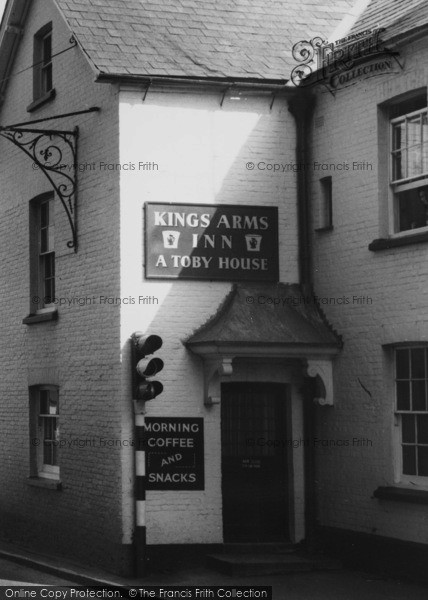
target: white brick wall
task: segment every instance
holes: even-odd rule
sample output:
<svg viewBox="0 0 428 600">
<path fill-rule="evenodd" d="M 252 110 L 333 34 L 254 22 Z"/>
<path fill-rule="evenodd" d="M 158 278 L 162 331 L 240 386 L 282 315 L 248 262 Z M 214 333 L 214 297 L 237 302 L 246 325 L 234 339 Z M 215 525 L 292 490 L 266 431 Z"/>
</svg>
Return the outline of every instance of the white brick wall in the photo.
<svg viewBox="0 0 428 600">
<path fill-rule="evenodd" d="M 147 416 L 203 416 L 205 421 L 205 450 L 206 490 L 199 492 L 149 492 L 147 500 L 147 534 L 149 543 L 213 543 L 222 541 L 220 447 L 220 407 L 206 408 L 203 403 L 202 361 L 188 352 L 181 343 L 213 315 L 230 289 L 231 283 L 224 282 L 166 280 L 162 281 L 144 280 L 143 206 L 147 202 L 158 202 L 279 206 L 280 280 L 286 282 L 297 282 L 297 233 L 294 173 L 246 169 L 247 161 L 284 164 L 291 161 L 294 145 L 294 123 L 284 100 L 277 100 L 270 112 L 270 95 L 246 95 L 238 102 L 227 97 L 220 108 L 221 91 L 168 92 L 151 88 L 143 103 L 143 92 L 122 91 L 120 98 L 121 163 L 151 161 L 159 164 L 159 171 L 146 172 L 128 171 L 121 173 L 121 297 L 155 296 L 160 300 L 158 305 L 123 306 L 121 312 L 121 341 L 124 348 L 131 333 L 136 330 L 159 334 L 164 338 L 164 346 L 158 353 L 165 361 L 165 369 L 158 375 L 165 388 L 161 396 L 147 405 Z M 254 374 L 253 378 L 263 380 L 263 374 Z"/>
<path fill-rule="evenodd" d="M 428 342 L 428 315 L 426 305 L 428 251 L 426 243 L 373 253 L 367 249 L 371 241 L 386 234 L 386 223 L 380 204 L 385 192 L 384 183 L 388 176 L 380 161 L 389 148 L 378 145 L 378 104 L 405 92 L 427 86 L 426 61 L 428 46 L 426 42 L 416 42 L 401 51 L 400 61 L 405 65 L 404 70 L 380 77 L 362 79 L 346 89 L 339 89 L 334 97 L 318 89 L 315 118 L 324 116 L 324 126 L 313 130 L 313 160 L 322 163 L 365 161 L 373 164 L 373 170 L 360 170 L 311 172 L 314 205 L 319 195 L 319 177 L 332 174 L 334 227 L 333 232 L 313 234 L 315 289 L 319 297 L 367 296 L 372 298 L 373 304 L 323 305 L 330 323 L 343 335 L 344 347 L 335 364 L 335 407 L 319 409 L 319 437 L 326 439 L 349 439 L 363 437 L 373 441 L 373 447 L 354 446 L 317 451 L 320 517 L 321 524 L 421 542 L 428 542 L 427 530 L 422 525 L 426 517 L 424 508 L 410 504 L 373 500 L 372 493 L 379 485 L 393 484 L 393 450 L 392 443 L 394 399 L 388 357 L 381 347 L 382 343 L 419 340 Z M 359 381 L 369 390 L 371 396 L 364 390 Z"/>
<path fill-rule="evenodd" d="M 70 33 L 50 0 L 32 4 L 1 114 L 2 125 L 100 106 L 101 112 L 49 122 L 48 127 L 66 129 L 79 125 L 79 163 L 95 163 L 97 168 L 79 172 L 77 255 L 65 247 L 71 231 L 59 200 L 55 207 L 57 270 L 57 298 L 97 298 L 94 303 L 59 307 L 59 321 L 25 326 L 21 321 L 29 312 L 29 200 L 51 188 L 42 173 L 32 169 L 31 160 L 10 143 L 0 137 L 0 250 L 6 259 L 0 265 L 2 365 L 0 423 L 1 481 L 0 513 L 3 535 L 23 544 L 70 555 L 111 568 L 118 568 L 120 544 L 130 544 L 133 525 L 132 448 L 99 447 L 99 439 L 126 440 L 132 438 L 132 413 L 129 365 L 129 335 L 136 330 L 155 332 L 165 338 L 162 352 L 166 365 L 161 377 L 166 390 L 148 409 L 149 416 L 204 416 L 206 488 L 203 492 L 150 492 L 147 500 L 148 543 L 218 542 L 222 540 L 219 412 L 203 407 L 202 362 L 186 350 L 181 342 L 214 313 L 230 289 L 231 283 L 196 281 L 145 281 L 143 275 L 143 206 L 148 201 L 279 206 L 280 278 L 282 282 L 297 282 L 297 242 L 295 173 L 246 168 L 247 161 L 284 164 L 294 160 L 294 123 L 284 100 L 278 97 L 270 111 L 270 95 L 244 95 L 239 103 L 227 97 L 220 108 L 221 92 L 165 93 L 152 89 L 143 104 L 141 91 L 121 92 L 120 139 L 118 90 L 113 86 L 92 83 L 94 75 L 78 47 L 53 59 L 56 99 L 30 114 L 25 110 L 32 100 L 32 74 L 31 69 L 34 33 L 52 19 L 54 53 L 69 47 Z M 59 384 L 61 440 L 96 440 L 95 446 L 64 447 L 59 455 L 63 490 L 59 492 L 29 487 L 29 428 L 28 385 Z M 101 163 L 114 164 L 141 161 L 158 162 L 159 171 L 137 173 L 99 168 Z M 124 298 L 141 296 L 158 296 L 160 305 L 123 305 L 100 303 L 99 297 Z"/>
</svg>

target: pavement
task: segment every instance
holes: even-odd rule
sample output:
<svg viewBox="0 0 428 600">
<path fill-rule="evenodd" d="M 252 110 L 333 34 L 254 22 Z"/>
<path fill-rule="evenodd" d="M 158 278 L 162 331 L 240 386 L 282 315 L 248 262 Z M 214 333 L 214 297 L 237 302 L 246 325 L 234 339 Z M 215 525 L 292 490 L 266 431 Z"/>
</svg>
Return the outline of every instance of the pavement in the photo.
<svg viewBox="0 0 428 600">
<path fill-rule="evenodd" d="M 71 563 L 57 557 L 41 556 L 24 549 L 2 543 L 0 547 L 0 585 L 18 585 L 89 586 L 139 588 L 151 586 L 196 586 L 205 588 L 211 586 L 272 586 L 274 600 L 428 600 L 428 586 L 378 576 L 358 571 L 342 570 L 317 571 L 287 574 L 239 577 L 222 574 L 203 566 L 183 567 L 176 572 L 172 567 L 142 579 L 126 579 L 114 576 L 99 570 Z"/>
</svg>

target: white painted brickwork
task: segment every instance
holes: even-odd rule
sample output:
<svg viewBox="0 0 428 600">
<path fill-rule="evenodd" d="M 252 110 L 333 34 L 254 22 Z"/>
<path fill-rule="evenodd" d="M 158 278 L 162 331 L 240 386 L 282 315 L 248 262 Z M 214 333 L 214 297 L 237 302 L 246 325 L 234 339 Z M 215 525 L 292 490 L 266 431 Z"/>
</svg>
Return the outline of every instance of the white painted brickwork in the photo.
<svg viewBox="0 0 428 600">
<path fill-rule="evenodd" d="M 219 407 L 210 411 L 203 406 L 202 365 L 199 358 L 190 355 L 181 342 L 213 314 L 230 289 L 231 283 L 187 282 L 148 282 L 143 278 L 143 206 L 148 201 L 279 206 L 280 280 L 293 283 L 297 281 L 297 239 L 295 173 L 246 168 L 246 162 L 291 163 L 294 155 L 294 124 L 284 99 L 278 97 L 270 111 L 271 95 L 244 96 L 238 104 L 227 97 L 220 109 L 221 93 L 174 94 L 151 90 L 143 104 L 143 91 L 121 93 L 121 134 L 119 139 L 119 94 L 114 86 L 93 83 L 93 73 L 77 47 L 53 59 L 56 99 L 30 114 L 25 111 L 32 100 L 32 70 L 12 78 L 1 113 L 2 125 L 100 106 L 101 112 L 49 122 L 48 127 L 64 129 L 79 127 L 79 164 L 96 164 L 96 169 L 83 169 L 79 174 L 77 255 L 65 246 L 71 234 L 64 210 L 57 199 L 55 207 L 55 238 L 58 299 L 96 298 L 95 302 L 60 307 L 58 321 L 24 326 L 21 320 L 29 314 L 29 199 L 50 190 L 46 177 L 32 168 L 31 160 L 6 140 L 0 139 L 1 170 L 0 249 L 4 258 L 0 270 L 3 315 L 0 327 L 2 351 L 0 450 L 2 457 L 0 507 L 2 532 L 18 543 L 30 545 L 35 538 L 41 550 L 67 554 L 117 570 L 121 544 L 131 544 L 134 514 L 132 447 L 99 447 L 99 440 L 123 441 L 133 438 L 129 362 L 129 335 L 137 329 L 161 335 L 165 343 L 161 353 L 166 365 L 161 377 L 166 391 L 147 408 L 150 416 L 203 416 L 205 420 L 205 448 L 206 488 L 203 492 L 150 492 L 147 501 L 148 543 L 222 542 Z M 61 492 L 28 486 L 30 446 L 28 385 L 54 384 L 59 386 L 61 439 L 72 442 L 60 452 Z M 13 70 L 25 70 L 32 62 L 34 34 L 49 21 L 53 21 L 53 53 L 68 48 L 70 33 L 50 1 L 33 3 Z M 99 162 L 113 163 L 156 161 L 159 171 L 137 173 L 99 168 Z M 99 296 L 114 298 L 153 296 L 159 298 L 159 305 L 122 306 L 99 302 Z M 83 445 L 95 439 L 95 446 Z"/>
<path fill-rule="evenodd" d="M 121 313 L 121 340 L 124 347 L 129 336 L 136 329 L 162 335 L 165 346 L 157 353 L 165 361 L 165 369 L 158 375 L 165 388 L 161 396 L 147 404 L 147 416 L 203 416 L 205 424 L 205 446 L 206 490 L 199 492 L 149 492 L 147 496 L 147 534 L 149 543 L 207 543 L 222 542 L 220 443 L 220 406 L 206 408 L 203 403 L 203 368 L 201 360 L 187 351 L 182 343 L 197 328 L 213 315 L 230 289 L 230 283 L 199 281 L 156 281 L 144 279 L 143 207 L 146 202 L 261 205 L 279 207 L 280 279 L 285 282 L 297 282 L 297 239 L 295 173 L 275 173 L 260 169 L 246 170 L 246 162 L 287 163 L 293 160 L 294 124 L 285 102 L 278 99 L 270 112 L 270 95 L 244 96 L 240 101 L 232 101 L 228 95 L 220 108 L 221 92 L 165 93 L 151 89 L 143 103 L 143 92 L 123 91 L 120 98 L 121 163 L 151 161 L 160 166 L 157 172 L 121 172 L 121 297 L 153 296 L 159 299 L 159 305 L 140 305 L 124 306 Z"/>
<path fill-rule="evenodd" d="M 409 341 L 428 341 L 428 318 L 426 298 L 428 283 L 428 250 L 425 243 L 378 252 L 368 251 L 368 243 L 387 234 L 385 211 L 380 207 L 387 183 L 385 167 L 378 162 L 388 150 L 386 144 L 378 146 L 378 105 L 398 95 L 427 85 L 426 63 L 428 47 L 426 42 L 418 42 L 408 46 L 398 59 L 406 66 L 402 72 L 363 80 L 345 89 L 339 89 L 335 97 L 318 89 L 315 119 L 324 116 L 324 127 L 312 130 L 313 160 L 322 163 L 337 163 L 363 161 L 373 164 L 373 170 L 313 171 L 312 184 L 315 205 L 321 176 L 333 175 L 333 232 L 313 234 L 314 252 L 315 289 L 318 296 L 329 298 L 351 298 L 348 305 L 322 305 L 329 320 L 343 336 L 345 346 L 335 362 L 335 407 L 319 409 L 319 438 L 352 441 L 349 447 L 326 448 L 317 452 L 317 459 L 320 519 L 322 525 L 427 543 L 426 508 L 412 504 L 376 500 L 371 498 L 376 487 L 394 483 L 393 430 L 394 390 L 391 371 L 391 356 L 382 349 L 382 344 Z M 353 437 L 371 439 L 374 446 L 352 446 Z M 371 297 L 372 304 L 353 304 L 353 295 Z"/>
</svg>

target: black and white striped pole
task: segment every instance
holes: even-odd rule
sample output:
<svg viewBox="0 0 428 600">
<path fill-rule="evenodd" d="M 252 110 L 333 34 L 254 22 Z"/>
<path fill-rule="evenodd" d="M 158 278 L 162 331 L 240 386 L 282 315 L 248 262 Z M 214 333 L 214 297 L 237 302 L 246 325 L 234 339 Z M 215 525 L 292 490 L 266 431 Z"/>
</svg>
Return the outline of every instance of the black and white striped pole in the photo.
<svg viewBox="0 0 428 600">
<path fill-rule="evenodd" d="M 135 410 L 135 435 L 136 439 L 135 462 L 135 512 L 136 516 L 135 531 L 135 546 L 136 576 L 141 577 L 146 574 L 146 512 L 145 508 L 146 498 L 145 448 L 145 438 L 144 415 L 140 410 L 144 410 L 143 406 L 144 402 L 138 400 L 134 402 Z"/>
<path fill-rule="evenodd" d="M 132 390 L 134 403 L 136 448 L 135 453 L 135 509 L 136 518 L 134 539 L 135 543 L 136 567 L 136 575 L 140 577 L 146 575 L 146 460 L 145 403 L 159 395 L 163 390 L 163 385 L 157 381 L 153 381 L 153 377 L 163 368 L 164 364 L 160 358 L 150 356 L 162 346 L 162 338 L 156 335 L 145 335 L 140 332 L 135 332 L 131 337 Z"/>
</svg>

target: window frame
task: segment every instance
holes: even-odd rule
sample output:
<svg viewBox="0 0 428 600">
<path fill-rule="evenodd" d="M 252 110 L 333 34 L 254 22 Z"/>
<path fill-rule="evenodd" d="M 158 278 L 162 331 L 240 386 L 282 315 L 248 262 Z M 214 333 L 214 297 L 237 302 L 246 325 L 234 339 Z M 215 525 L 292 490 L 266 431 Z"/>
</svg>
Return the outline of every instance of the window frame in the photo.
<svg viewBox="0 0 428 600">
<path fill-rule="evenodd" d="M 395 470 L 394 479 L 395 483 L 414 488 L 415 485 L 419 489 L 428 489 L 428 475 L 410 474 L 403 473 L 403 445 L 410 445 L 418 447 L 428 447 L 428 443 L 419 443 L 415 434 L 415 443 L 403 442 L 403 415 L 426 415 L 428 418 L 428 344 L 416 343 L 410 343 L 405 345 L 400 345 L 393 348 L 393 357 L 394 405 L 393 409 L 394 415 L 394 440 Z M 424 350 L 424 354 L 425 376 L 423 380 L 425 383 L 425 410 L 413 410 L 411 394 L 409 397 L 409 402 L 410 410 L 398 409 L 397 381 L 409 381 L 410 387 L 412 381 L 420 381 L 422 378 L 412 378 L 411 355 L 411 350 Z M 397 351 L 407 350 L 410 353 L 409 358 L 409 379 L 398 379 L 397 374 Z M 417 458 L 418 452 L 416 451 L 415 455 L 417 464 Z"/>
<path fill-rule="evenodd" d="M 53 58 L 53 31 L 52 22 L 49 22 L 36 32 L 33 39 L 33 100 L 27 108 L 28 113 L 35 110 L 55 97 Z M 50 39 L 50 43 L 46 47 L 46 40 Z M 48 57 L 46 51 L 49 47 Z"/>
<path fill-rule="evenodd" d="M 60 475 L 59 450 L 60 412 L 59 393 L 59 387 L 55 385 L 47 385 L 36 385 L 30 387 L 30 434 L 31 438 L 30 475 L 41 479 L 59 481 Z M 56 447 L 56 451 L 52 451 L 52 460 L 49 462 L 45 462 L 45 442 L 48 428 L 46 427 L 48 418 L 52 423 L 55 419 L 54 428 L 54 438 L 50 440 L 52 449 Z M 42 392 L 49 392 L 48 401 L 56 404 L 56 410 L 54 413 L 46 413 L 42 412 Z"/>
<path fill-rule="evenodd" d="M 54 234 L 55 230 L 54 209 L 54 194 L 53 196 L 44 198 L 39 201 L 37 210 L 38 216 L 37 230 L 38 240 L 38 295 L 41 300 L 42 306 L 39 310 L 39 312 L 50 310 L 55 307 L 54 301 L 47 302 L 45 298 L 51 298 L 53 301 L 55 297 L 55 251 Z M 44 225 L 42 221 L 43 207 L 48 206 L 47 215 L 47 224 Z M 46 232 L 46 236 L 47 248 L 43 250 L 43 232 Z M 49 286 L 49 293 L 47 290 Z"/>
<path fill-rule="evenodd" d="M 318 225 L 315 229 L 316 232 L 331 231 L 333 228 L 333 187 L 332 176 L 326 176 L 319 179 L 319 189 L 318 216 L 317 214 Z"/>
<path fill-rule="evenodd" d="M 39 314 L 48 313 L 56 310 L 56 306 L 54 301 L 55 297 L 56 274 L 55 269 L 56 264 L 55 243 L 55 195 L 52 191 L 33 198 L 30 202 L 30 306 L 30 314 Z M 42 219 L 43 209 L 46 205 L 48 206 L 47 221 L 47 225 L 43 225 Z M 46 286 L 48 280 L 52 281 L 50 290 L 48 294 Z M 51 274 L 47 276 L 46 271 L 50 261 Z M 48 296 L 52 298 L 51 302 L 45 301 Z M 43 230 L 46 232 L 44 236 L 45 240 L 43 243 Z M 47 248 L 43 248 L 44 243 L 47 244 Z"/>
<path fill-rule="evenodd" d="M 408 137 L 408 132 L 407 123 L 409 119 L 417 115 L 421 116 L 419 143 L 417 145 L 421 151 L 421 167 L 423 167 L 423 151 L 424 141 L 422 132 L 423 128 L 422 121 L 422 116 L 425 114 L 428 122 L 428 104 L 426 90 L 425 88 L 422 94 L 420 89 L 418 93 L 409 97 L 407 101 L 416 100 L 419 96 L 422 103 L 425 99 L 425 106 L 402 114 L 391 118 L 390 114 L 396 106 L 399 106 L 400 102 L 394 102 L 389 105 L 388 125 L 389 130 L 388 171 L 388 176 L 390 203 L 390 208 L 389 229 L 391 237 L 396 238 L 415 235 L 428 232 L 428 205 L 426 211 L 426 215 L 427 219 L 426 224 L 419 227 L 404 229 L 400 230 L 400 206 L 399 194 L 409 191 L 427 188 L 426 192 L 428 196 L 428 151 L 427 154 L 427 164 L 426 171 L 409 177 L 403 177 L 399 179 L 394 179 L 395 163 L 395 157 L 400 150 L 394 146 L 394 127 L 396 124 L 404 121 L 406 124 L 406 145 L 404 146 L 406 154 L 411 147 L 407 145 Z M 408 157 L 406 160 L 406 170 L 408 163 Z M 427 151 L 428 149 L 428 135 L 427 137 Z"/>
<path fill-rule="evenodd" d="M 39 86 L 40 96 L 50 93 L 53 88 L 53 73 L 52 50 L 52 27 L 43 35 L 39 39 L 41 51 L 39 82 Z M 49 51 L 47 54 L 46 40 L 50 41 L 48 47 Z"/>
</svg>

